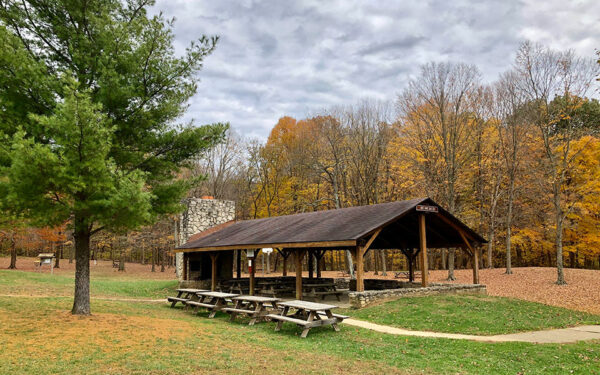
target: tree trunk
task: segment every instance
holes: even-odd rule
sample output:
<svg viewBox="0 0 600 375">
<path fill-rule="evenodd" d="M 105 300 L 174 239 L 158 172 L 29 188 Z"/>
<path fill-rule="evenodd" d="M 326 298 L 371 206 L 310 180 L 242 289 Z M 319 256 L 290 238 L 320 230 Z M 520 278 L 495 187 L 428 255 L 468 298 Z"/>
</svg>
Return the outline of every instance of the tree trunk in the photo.
<svg viewBox="0 0 600 375">
<path fill-rule="evenodd" d="M 456 280 L 454 273 L 455 254 L 455 250 L 454 248 L 450 248 L 449 250 L 448 248 L 448 275 L 447 279 L 448 281 L 452 281 Z"/>
<path fill-rule="evenodd" d="M 156 249 L 154 248 L 153 247 L 151 251 L 152 257 L 151 272 L 155 272 L 156 258 Z"/>
<path fill-rule="evenodd" d="M 273 271 L 276 272 L 277 272 L 279 265 L 280 259 L 281 257 L 279 253 L 278 252 L 273 254 L 275 254 L 274 264 L 273 267 Z"/>
<path fill-rule="evenodd" d="M 442 249 L 441 251 L 442 265 L 441 269 L 447 269 L 447 249 Z"/>
<path fill-rule="evenodd" d="M 77 315 L 88 315 L 91 313 L 90 306 L 90 267 L 89 263 L 90 255 L 90 231 L 84 221 L 76 218 L 74 235 L 75 247 L 76 268 L 75 277 L 75 286 L 74 301 L 72 310 L 72 314 Z"/>
<path fill-rule="evenodd" d="M 322 277 L 322 269 L 324 265 L 324 254 L 320 256 L 322 257 L 317 257 L 316 260 L 315 264 L 316 268 L 316 274 L 319 279 Z"/>
<path fill-rule="evenodd" d="M 353 264 L 351 252 L 348 250 L 345 251 L 346 255 L 346 263 L 348 267 L 348 271 L 352 280 L 356 278 L 354 271 L 354 266 Z"/>
<path fill-rule="evenodd" d="M 494 226 L 490 226 L 489 232 L 488 233 L 487 254 L 487 268 L 492 269 L 494 268 L 493 263 L 493 246 L 495 234 Z"/>
<path fill-rule="evenodd" d="M 271 253 L 267 254 L 266 261 L 266 273 L 269 274 L 270 274 L 271 267 L 270 264 L 270 254 Z"/>
<path fill-rule="evenodd" d="M 556 284 L 561 285 L 565 285 L 567 284 L 564 277 L 563 262 L 563 246 L 562 242 L 563 232 L 563 227 L 562 210 L 557 209 L 556 218 L 556 236 L 555 240 L 556 254 L 557 276 Z"/>
<path fill-rule="evenodd" d="M 11 257 L 10 262 L 9 269 L 16 269 L 16 263 L 17 257 L 16 244 L 15 237 L 14 233 L 12 233 L 11 238 L 11 244 L 10 253 Z"/>
<path fill-rule="evenodd" d="M 61 245 L 56 253 L 55 263 L 54 268 L 60 268 L 60 260 L 62 256 L 62 245 Z"/>
<path fill-rule="evenodd" d="M 378 253 L 374 251 L 370 251 L 369 254 L 370 263 L 372 264 L 372 268 L 374 272 L 374 275 L 378 275 L 379 274 L 378 269 L 379 271 L 379 260 L 377 254 Z"/>
<path fill-rule="evenodd" d="M 387 267 L 386 262 L 387 254 L 386 250 L 382 250 L 380 251 L 381 257 L 381 271 L 382 269 L 381 275 L 383 276 L 387 276 Z"/>
<path fill-rule="evenodd" d="M 414 261 L 415 257 L 414 254 L 411 254 L 411 257 L 407 256 L 409 272 L 409 282 L 414 282 Z M 410 251 L 412 252 L 413 250 L 411 249 Z"/>
<path fill-rule="evenodd" d="M 161 260 L 161 272 L 165 272 L 165 252 L 163 248 L 161 251 L 160 262 Z"/>
<path fill-rule="evenodd" d="M 506 220 L 506 269 L 505 274 L 512 274 L 511 253 L 511 236 L 512 216 L 513 206 L 514 184 L 514 177 L 511 178 L 510 187 L 508 201 L 508 206 Z"/>
</svg>

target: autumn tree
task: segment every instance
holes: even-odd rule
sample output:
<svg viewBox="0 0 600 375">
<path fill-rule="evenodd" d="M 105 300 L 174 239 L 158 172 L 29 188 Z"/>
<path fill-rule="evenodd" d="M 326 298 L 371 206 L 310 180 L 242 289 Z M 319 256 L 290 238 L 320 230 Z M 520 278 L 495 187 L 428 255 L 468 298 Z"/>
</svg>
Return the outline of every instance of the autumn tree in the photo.
<svg viewBox="0 0 600 375">
<path fill-rule="evenodd" d="M 583 99 L 598 71 L 597 66 L 593 61 L 576 56 L 572 51 L 558 52 L 537 44 L 524 43 L 518 51 L 515 67 L 520 79 L 520 88 L 531 104 L 530 119 L 537 127 L 543 144 L 544 158 L 540 160 L 540 166 L 544 171 L 549 182 L 554 212 L 555 247 L 557 271 L 557 285 L 566 284 L 563 269 L 563 245 L 564 223 L 575 202 L 569 200 L 563 189 L 569 173 L 573 167 L 573 161 L 577 155 L 571 152 L 572 143 L 581 136 L 581 129 L 577 126 L 578 122 L 573 118 L 574 112 L 583 104 Z"/>
<path fill-rule="evenodd" d="M 570 267 L 579 267 L 579 259 L 583 258 L 583 264 L 586 268 L 590 267 L 592 261 L 600 256 L 600 235 L 598 231 L 600 225 L 600 138 L 586 135 L 572 143 L 571 152 L 575 156 L 572 169 L 568 172 L 566 183 L 563 190 L 569 201 L 574 202 L 572 208 L 567 214 L 565 221 L 565 253 L 569 254 L 571 259 Z"/>
<path fill-rule="evenodd" d="M 205 57 L 213 51 L 218 38 L 203 36 L 191 44 L 182 56 L 176 56 L 173 45 L 172 22 L 161 15 L 150 17 L 146 10 L 155 3 L 145 0 L 72 2 L 43 0 L 39 1 L 2 1 L 0 8 L 0 35 L 7 43 L 0 53 L 1 64 L 0 79 L 5 87 L 0 93 L 3 121 L 3 146 L 9 156 L 2 166 L 0 183 L 12 210 L 21 213 L 42 225 L 53 225 L 71 220 L 76 252 L 75 296 L 72 312 L 76 314 L 90 314 L 89 277 L 90 236 L 104 229 L 121 231 L 154 221 L 158 216 L 179 210 L 179 201 L 189 188 L 189 181 L 175 179 L 177 172 L 191 158 L 220 140 L 225 129 L 222 125 L 198 127 L 176 125 L 185 110 L 187 101 L 197 90 L 197 74 Z"/>
<path fill-rule="evenodd" d="M 473 103 L 479 84 L 480 74 L 475 66 L 463 64 L 441 63 L 430 63 L 421 67 L 421 75 L 409 82 L 408 86 L 398 98 L 397 103 L 403 133 L 418 155 L 415 159 L 415 165 L 423 174 L 431 196 L 444 203 L 447 210 L 454 215 L 459 209 L 459 188 L 460 178 L 473 155 L 472 142 L 473 134 Z M 450 249 L 448 260 L 448 280 L 454 280 L 454 249 Z"/>
<path fill-rule="evenodd" d="M 506 233 L 505 238 L 505 274 L 512 274 L 512 233 L 515 195 L 524 156 L 526 135 L 530 128 L 526 116 L 525 97 L 520 89 L 519 76 L 514 70 L 503 74 L 495 85 L 494 116 L 498 119 L 495 123 L 499 135 L 501 159 L 503 163 L 503 173 L 507 176 L 506 200 L 506 211 L 504 221 Z"/>
<path fill-rule="evenodd" d="M 246 157 L 244 142 L 237 133 L 230 128 L 225 135 L 223 142 L 195 157 L 191 168 L 192 176 L 201 178 L 207 176 L 189 194 L 199 197 L 205 195 L 212 196 L 218 199 L 233 199 L 237 200 L 239 196 L 236 190 L 237 186 L 236 181 L 240 172 L 244 168 L 243 164 Z"/>
<path fill-rule="evenodd" d="M 341 120 L 346 124 L 348 141 L 348 165 L 347 170 L 349 182 L 348 197 L 354 205 L 363 205 L 379 203 L 380 187 L 379 183 L 381 176 L 384 157 L 391 134 L 390 124 L 391 116 L 389 105 L 382 102 L 362 101 L 356 105 L 348 107 L 345 111 Z"/>
<path fill-rule="evenodd" d="M 356 105 L 347 108 L 342 119 L 347 125 L 348 163 L 347 173 L 349 186 L 348 195 L 353 205 L 364 205 L 381 203 L 382 186 L 380 183 L 382 179 L 386 150 L 391 137 L 391 109 L 388 103 L 364 100 Z M 385 261 L 386 250 L 371 252 L 371 256 L 374 260 L 374 266 L 378 263 L 375 258 L 379 255 L 383 273 L 386 274 Z"/>
</svg>

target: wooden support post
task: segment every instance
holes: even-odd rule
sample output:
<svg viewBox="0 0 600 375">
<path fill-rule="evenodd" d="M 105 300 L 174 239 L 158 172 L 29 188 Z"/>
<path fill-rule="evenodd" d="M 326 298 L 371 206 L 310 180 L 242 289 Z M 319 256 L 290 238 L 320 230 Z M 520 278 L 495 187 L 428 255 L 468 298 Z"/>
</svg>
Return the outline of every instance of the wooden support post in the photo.
<svg viewBox="0 0 600 375">
<path fill-rule="evenodd" d="M 325 252 L 324 250 L 319 250 L 318 252 L 317 250 L 316 257 L 317 261 L 316 262 L 316 274 L 317 278 L 321 278 L 322 276 L 322 260 L 324 256 Z"/>
<path fill-rule="evenodd" d="M 186 281 L 188 280 L 188 271 L 189 255 L 183 253 L 183 272 L 182 279 Z"/>
<path fill-rule="evenodd" d="M 287 276 L 287 258 L 289 257 L 290 253 L 288 250 L 284 249 L 277 249 L 278 253 L 282 256 L 283 259 L 282 264 L 282 276 Z"/>
<path fill-rule="evenodd" d="M 406 249 L 402 249 L 401 251 L 405 256 L 407 260 L 407 264 L 409 273 L 409 282 L 413 282 L 414 280 L 414 269 L 415 263 L 414 261 L 416 256 L 418 252 L 415 252 L 413 248 L 408 249 L 407 247 Z"/>
<path fill-rule="evenodd" d="M 363 247 L 357 246 L 355 249 L 355 254 L 356 276 L 356 292 L 364 292 L 364 254 L 365 252 Z"/>
<path fill-rule="evenodd" d="M 463 240 L 465 246 L 462 246 L 471 257 L 472 266 L 473 274 L 473 284 L 479 284 L 479 247 L 474 248 L 469 241 L 462 230 L 459 230 L 459 233 Z"/>
<path fill-rule="evenodd" d="M 472 250 L 473 254 L 472 260 L 473 266 L 473 284 L 479 284 L 479 247 L 477 247 Z"/>
<path fill-rule="evenodd" d="M 414 255 L 410 255 L 412 256 L 408 257 L 409 269 L 409 282 L 414 282 L 414 275 L 415 257 Z M 411 248 L 411 252 L 413 251 Z"/>
<path fill-rule="evenodd" d="M 212 253 L 210 254 L 211 260 L 211 291 L 215 291 L 216 290 L 217 280 L 217 263 L 218 253 Z"/>
<path fill-rule="evenodd" d="M 287 276 L 287 256 L 283 255 L 282 256 L 283 260 L 282 265 L 282 276 Z"/>
<path fill-rule="evenodd" d="M 364 291 L 364 256 L 377 237 L 381 232 L 383 228 L 378 228 L 371 236 L 367 242 L 362 246 L 359 245 L 354 248 L 353 252 L 354 260 L 356 268 L 356 291 L 360 292 Z"/>
<path fill-rule="evenodd" d="M 421 281 L 422 287 L 428 287 L 428 260 L 427 255 L 426 232 L 426 228 L 425 215 L 421 214 L 419 217 L 419 226 L 420 248 L 420 252 L 421 274 Z"/>
<path fill-rule="evenodd" d="M 302 261 L 306 250 L 298 249 L 295 253 L 296 280 L 296 299 L 301 301 L 302 297 Z"/>
<path fill-rule="evenodd" d="M 308 258 L 307 256 L 308 269 L 309 279 L 313 279 L 314 275 L 314 251 L 312 250 L 308 250 Z"/>
<path fill-rule="evenodd" d="M 249 271 L 249 293 L 250 295 L 254 295 L 255 289 L 255 259 L 256 255 L 255 255 L 249 258 L 250 273 Z"/>
<path fill-rule="evenodd" d="M 236 275 L 239 280 L 241 277 L 241 250 L 236 250 L 237 263 L 237 267 L 236 271 L 237 275 Z"/>
</svg>

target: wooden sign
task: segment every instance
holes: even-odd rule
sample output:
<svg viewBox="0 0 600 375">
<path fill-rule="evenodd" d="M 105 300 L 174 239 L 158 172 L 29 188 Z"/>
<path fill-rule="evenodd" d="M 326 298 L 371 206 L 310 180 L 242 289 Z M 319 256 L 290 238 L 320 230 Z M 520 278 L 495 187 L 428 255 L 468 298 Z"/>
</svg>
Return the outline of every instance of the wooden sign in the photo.
<svg viewBox="0 0 600 375">
<path fill-rule="evenodd" d="M 438 212 L 438 208 L 437 206 L 421 205 L 417 205 L 416 207 L 416 211 L 425 212 L 429 212 L 436 213 Z"/>
</svg>

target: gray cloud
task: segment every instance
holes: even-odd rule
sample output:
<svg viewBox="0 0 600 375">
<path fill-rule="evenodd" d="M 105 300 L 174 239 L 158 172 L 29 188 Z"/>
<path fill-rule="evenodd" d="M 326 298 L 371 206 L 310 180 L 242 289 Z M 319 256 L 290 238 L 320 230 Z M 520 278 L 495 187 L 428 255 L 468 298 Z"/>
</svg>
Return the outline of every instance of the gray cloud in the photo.
<svg viewBox="0 0 600 375">
<path fill-rule="evenodd" d="M 593 0 L 566 2 L 562 0 L 547 0 L 543 2 L 533 0 L 457 1 L 434 0 L 413 2 L 344 0 L 326 1 L 262 1 L 158 0 L 154 11 L 163 10 L 165 17 L 175 17 L 176 49 L 182 52 L 189 42 L 203 34 L 222 36 L 217 49 L 205 62 L 197 95 L 191 100 L 186 120 L 192 119 L 198 124 L 228 120 L 242 136 L 264 138 L 280 116 L 288 115 L 300 118 L 326 107 L 352 103 L 366 97 L 392 101 L 410 77 L 418 73 L 419 65 L 431 61 L 460 61 L 478 65 L 485 81 L 493 81 L 499 73 L 509 68 L 519 43 L 527 39 L 543 43 L 558 49 L 572 48 L 581 55 L 592 56 L 600 38 L 600 2 Z"/>
</svg>

